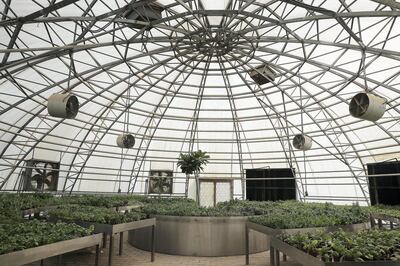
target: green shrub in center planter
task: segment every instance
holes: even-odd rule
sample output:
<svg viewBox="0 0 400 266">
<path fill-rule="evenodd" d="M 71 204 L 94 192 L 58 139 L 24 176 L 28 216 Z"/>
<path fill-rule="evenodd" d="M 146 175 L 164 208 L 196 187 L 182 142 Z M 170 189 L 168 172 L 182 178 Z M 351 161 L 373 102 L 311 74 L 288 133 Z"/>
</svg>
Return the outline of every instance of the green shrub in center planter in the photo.
<svg viewBox="0 0 400 266">
<path fill-rule="evenodd" d="M 102 207 L 87 206 L 71 205 L 64 205 L 66 206 L 61 206 L 55 209 L 49 210 L 49 216 L 57 219 L 61 219 L 64 221 L 73 222 L 77 222 L 79 221 L 84 222 L 106 224 L 111 224 L 111 225 L 131 222 L 141 220 L 146 218 L 148 216 L 145 214 L 140 212 L 132 211 L 125 213 L 120 213 L 110 209 Z"/>
<path fill-rule="evenodd" d="M 255 216 L 250 218 L 251 221 L 265 226 L 283 229 L 328 226 L 363 223 L 368 221 L 368 209 L 357 206 L 339 206 L 328 203 L 306 203 L 295 201 L 261 202 L 253 201 L 231 200 L 233 201 L 219 203 L 216 207 L 199 207 L 193 200 L 183 199 L 148 199 L 143 201 L 144 205 L 142 211 L 149 215 L 193 216 L 214 216 L 218 217 L 237 216 Z"/>
<path fill-rule="evenodd" d="M 286 202 L 282 201 L 275 202 L 269 201 L 257 201 L 235 200 L 223 202 L 217 204 L 217 206 L 213 208 L 216 212 L 218 212 L 227 216 L 250 216 L 267 214 L 273 212 L 277 209 L 279 209 L 286 203 L 290 204 L 292 208 L 295 208 L 295 205 L 302 204 L 302 203 L 294 201 L 290 201 Z"/>
<path fill-rule="evenodd" d="M 217 217 L 240 216 L 246 216 L 259 215 L 269 213 L 275 208 L 278 208 L 280 203 L 274 202 L 262 202 L 250 201 L 234 200 L 227 202 L 222 202 L 213 207 L 202 207 L 197 205 L 196 202 L 190 199 L 159 199 L 156 198 L 152 199 L 148 199 L 143 201 L 142 211 L 149 215 L 160 215 L 183 216 L 196 216 L 209 217 L 213 216 Z M 293 200 L 292 204 L 297 204 Z"/>
<path fill-rule="evenodd" d="M 355 233 L 344 232 L 342 229 L 337 231 L 328 233 L 324 232 L 308 233 L 289 235 L 280 235 L 278 238 L 290 245 L 326 262 L 359 261 L 383 261 L 388 260 L 400 261 L 400 230 L 366 230 Z"/>
</svg>

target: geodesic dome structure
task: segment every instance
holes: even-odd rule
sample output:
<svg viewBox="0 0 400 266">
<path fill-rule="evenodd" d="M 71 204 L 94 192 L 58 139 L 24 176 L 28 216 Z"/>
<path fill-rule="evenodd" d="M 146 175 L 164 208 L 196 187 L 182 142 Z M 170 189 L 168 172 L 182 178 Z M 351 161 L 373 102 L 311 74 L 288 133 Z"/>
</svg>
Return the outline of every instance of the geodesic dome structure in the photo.
<svg viewBox="0 0 400 266">
<path fill-rule="evenodd" d="M 369 201 L 365 164 L 399 157 L 400 45 L 399 3 L 389 0 L 317 1 L 283 0 L 232 0 L 216 1 L 204 0 L 110 1 L 100 0 L 26 1 L 13 0 L 0 2 L 0 61 L 0 188 L 5 191 L 18 189 L 28 161 L 33 158 L 60 162 L 58 190 L 65 192 L 143 192 L 148 173 L 153 168 L 174 170 L 175 190 L 182 193 L 185 180 L 176 163 L 179 154 L 200 149 L 209 153 L 212 158 L 201 177 L 234 179 L 234 196 L 243 197 L 245 169 L 264 167 L 289 167 L 295 169 L 298 199 Z M 380 120 L 372 121 L 350 116 L 349 103 L 357 93 L 367 93 L 384 99 L 385 111 Z M 79 112 L 74 119 L 50 116 L 47 106 L 52 94 L 73 95 L 79 100 Z M 298 134 L 308 137 L 312 144 L 308 149 L 295 149 L 292 140 Z M 134 147 L 128 148 L 116 143 L 117 137 L 129 133 L 134 139 Z M 268 80 L 261 83 L 254 75 Z"/>
</svg>

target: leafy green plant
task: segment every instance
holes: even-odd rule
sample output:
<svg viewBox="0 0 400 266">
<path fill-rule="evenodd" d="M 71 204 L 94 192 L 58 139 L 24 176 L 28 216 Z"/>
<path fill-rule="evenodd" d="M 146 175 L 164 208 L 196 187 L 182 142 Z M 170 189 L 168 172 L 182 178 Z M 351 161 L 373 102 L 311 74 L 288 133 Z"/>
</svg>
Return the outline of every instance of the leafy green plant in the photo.
<svg viewBox="0 0 400 266">
<path fill-rule="evenodd" d="M 6 213 L 0 213 L 0 225 L 3 224 L 11 224 L 21 222 L 23 221 L 23 219 L 20 212 L 18 211 L 13 212 L 9 211 Z"/>
<path fill-rule="evenodd" d="M 198 173 L 204 170 L 204 166 L 208 163 L 208 160 L 210 157 L 207 153 L 200 150 L 192 152 L 190 152 L 186 154 L 181 153 L 178 160 L 177 164 L 181 169 L 183 173 L 187 174 L 191 174 Z"/>
<path fill-rule="evenodd" d="M 124 223 L 141 220 L 147 217 L 144 213 L 133 211 L 126 213 L 120 213 L 110 209 L 102 207 L 87 206 L 77 205 L 66 205 L 64 206 L 60 206 L 55 209 L 49 210 L 49 216 L 55 219 L 60 219 L 64 221 L 73 222 L 88 222 L 106 224 L 117 224 Z"/>
<path fill-rule="evenodd" d="M 359 206 L 339 206 L 328 203 L 320 204 L 322 203 L 311 203 L 289 202 L 283 202 L 274 208 L 269 214 L 255 217 L 250 217 L 249 220 L 255 223 L 269 227 L 279 229 L 305 228 L 316 227 L 323 227 L 341 225 L 361 223 L 368 221 L 368 210 Z"/>
<path fill-rule="evenodd" d="M 400 219 L 400 206 L 379 205 L 378 205 L 374 205 L 374 206 L 369 207 L 369 209 L 372 214 L 379 215 L 383 215 L 392 217 Z"/>
<path fill-rule="evenodd" d="M 20 194 L 2 193 L 0 196 L 0 208 L 4 209 L 7 208 L 15 208 L 19 210 L 29 209 L 34 208 L 58 204 L 58 198 L 54 197 L 50 194 L 36 193 L 24 194 Z"/>
<path fill-rule="evenodd" d="M 110 196 L 92 195 L 80 195 L 78 196 L 64 197 L 64 203 L 76 204 L 81 205 L 91 206 L 106 207 L 108 208 L 115 207 L 130 205 L 135 204 L 139 204 L 139 197 L 135 196 L 121 195 Z"/>
<path fill-rule="evenodd" d="M 218 203 L 215 207 L 209 209 L 212 209 L 219 213 L 223 216 L 250 216 L 266 214 L 271 213 L 274 209 L 278 208 L 284 202 L 260 201 L 256 201 L 234 200 L 230 200 L 232 201 L 222 202 Z M 295 204 L 295 201 L 292 202 Z"/>
<path fill-rule="evenodd" d="M 194 200 L 179 198 L 149 198 L 127 195 L 106 196 L 98 195 L 85 195 L 66 197 L 55 197 L 49 194 L 0 194 L 0 223 L 11 223 L 21 219 L 20 210 L 25 208 L 52 205 L 62 205 L 58 209 L 50 211 L 51 214 L 70 221 L 79 220 L 93 222 L 113 224 L 141 219 L 146 215 L 204 216 L 260 216 L 250 218 L 251 221 L 274 228 L 296 228 L 340 225 L 364 222 L 368 219 L 368 209 L 355 206 L 337 206 L 332 204 L 306 203 L 295 201 L 261 202 L 253 201 L 234 200 L 217 204 L 217 206 L 208 208 L 198 206 Z M 141 206 L 141 213 L 131 212 L 125 216 L 107 208 L 135 204 Z M 71 204 L 80 206 L 82 207 L 71 206 Z"/>
<path fill-rule="evenodd" d="M 74 224 L 58 223 L 50 223 L 34 220 L 24 222 L 9 224 L 4 224 L 0 225 L 0 254 L 10 253 L 11 252 L 30 248 L 44 245 L 85 236 L 89 235 L 93 232 L 93 228 L 86 229 Z"/>
<path fill-rule="evenodd" d="M 198 204 L 199 202 L 199 173 L 203 171 L 204 170 L 204 166 L 209 162 L 208 160 L 210 157 L 207 153 L 200 150 L 192 152 L 190 152 L 186 154 L 181 153 L 178 159 L 177 166 L 181 168 L 182 173 L 186 173 L 186 181 L 185 194 L 187 198 L 188 193 L 188 189 L 189 175 L 193 174 L 195 175 L 196 183 L 196 200 Z"/>
<path fill-rule="evenodd" d="M 323 232 L 289 235 L 282 235 L 278 237 L 285 242 L 311 255 L 319 258 L 323 261 L 327 262 L 336 261 L 334 262 L 351 261 L 367 261 L 400 260 L 400 230 L 366 230 L 355 233 L 347 233 L 342 230 L 328 233 Z"/>
<path fill-rule="evenodd" d="M 124 195 L 107 196 L 97 195 L 85 195 L 62 197 L 56 197 L 51 194 L 37 193 L 25 193 L 21 194 L 9 193 L 0 193 L 0 224 L 14 223 L 22 220 L 21 210 L 24 210 L 41 207 L 71 204 L 76 204 L 88 206 L 97 206 L 109 208 L 130 205 L 140 205 L 144 197 L 140 196 Z"/>
<path fill-rule="evenodd" d="M 340 225 L 359 223 L 368 221 L 368 211 L 364 208 L 357 206 L 337 206 L 332 204 L 310 203 L 305 203 L 294 201 L 262 202 L 237 200 L 220 203 L 216 206 L 207 208 L 198 206 L 193 200 L 185 199 L 146 199 L 143 203 L 142 211 L 149 215 L 197 216 L 253 216 L 248 219 L 256 223 L 275 228 L 295 228 L 314 227 Z"/>
<path fill-rule="evenodd" d="M 60 197 L 55 197 L 51 194 L 35 193 L 18 194 L 10 193 L 0 193 L 0 223 L 5 223 L 16 222 L 21 219 L 21 210 L 31 209 L 34 208 L 46 206 L 57 205 L 60 203 L 61 199 Z"/>
</svg>

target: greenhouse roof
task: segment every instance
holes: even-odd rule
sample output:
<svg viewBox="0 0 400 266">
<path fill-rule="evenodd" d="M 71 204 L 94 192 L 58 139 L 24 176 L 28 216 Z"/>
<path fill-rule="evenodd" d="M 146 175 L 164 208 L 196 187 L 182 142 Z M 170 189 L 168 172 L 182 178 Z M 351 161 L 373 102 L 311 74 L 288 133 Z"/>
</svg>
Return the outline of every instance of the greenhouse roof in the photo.
<svg viewBox="0 0 400 266">
<path fill-rule="evenodd" d="M 248 0 L 175 0 L 142 1 L 98 0 L 83 1 L 11 0 L 0 3 L 0 175 L 0 188 L 5 190 L 18 188 L 26 161 L 33 158 L 60 162 L 59 190 L 67 191 L 141 192 L 150 169 L 170 169 L 180 176 L 176 163 L 179 154 L 200 149 L 209 153 L 211 158 L 202 177 L 207 178 L 230 178 L 239 184 L 244 179 L 245 169 L 264 167 L 295 167 L 300 199 L 307 194 L 323 198 L 368 200 L 366 164 L 400 157 L 400 126 L 399 122 L 400 86 L 400 2 L 385 0 L 328 1 L 324 0 Z M 50 116 L 47 107 L 49 96 L 56 94 L 75 95 L 79 101 L 79 112 L 73 120 Z M 349 111 L 350 100 L 358 93 L 369 95 L 370 107 L 379 120 L 352 116 Z M 135 145 L 131 149 L 117 147 L 116 138 L 123 133 L 135 136 Z M 297 150 L 291 142 L 298 133 L 310 139 L 310 148 Z M 235 195 L 243 194 L 244 186 L 235 187 Z M 385 108 L 384 115 L 379 114 L 379 104 Z"/>
</svg>

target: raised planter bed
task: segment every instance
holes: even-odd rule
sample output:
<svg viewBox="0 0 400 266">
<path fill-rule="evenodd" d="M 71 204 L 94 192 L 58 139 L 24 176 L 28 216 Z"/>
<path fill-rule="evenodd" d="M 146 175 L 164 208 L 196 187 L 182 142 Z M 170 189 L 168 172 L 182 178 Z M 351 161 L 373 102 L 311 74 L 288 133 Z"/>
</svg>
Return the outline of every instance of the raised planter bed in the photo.
<svg viewBox="0 0 400 266">
<path fill-rule="evenodd" d="M 157 223 L 156 231 L 157 237 L 155 244 L 155 249 L 157 252 L 175 255 L 200 256 L 220 256 L 241 255 L 245 255 L 245 225 L 248 217 L 244 216 L 234 217 L 202 217 L 172 216 L 156 215 Z M 145 250 L 150 250 L 151 244 L 148 239 L 150 232 L 147 228 L 129 232 L 128 242 L 135 247 Z M 256 232 L 252 232 L 251 252 L 253 253 L 265 251 L 268 247 L 268 243 L 265 236 Z"/>
<path fill-rule="evenodd" d="M 92 235 L 58 242 L 46 245 L 13 252 L 1 255 L 0 256 L 0 265 L 7 266 L 22 265 L 45 259 L 51 257 L 60 255 L 85 248 L 96 246 L 95 266 L 99 265 L 99 250 L 102 240 L 102 234 L 96 234 Z"/>
<path fill-rule="evenodd" d="M 106 239 L 108 234 L 110 239 L 108 266 L 112 264 L 113 247 L 114 237 L 115 234 L 120 233 L 120 241 L 119 254 L 122 255 L 123 235 L 124 232 L 141 228 L 151 227 L 151 233 L 147 237 L 151 236 L 151 242 L 154 243 L 155 233 L 155 218 L 145 219 L 148 217 L 144 213 L 136 212 L 128 212 L 123 214 L 111 209 L 103 207 L 88 206 L 70 205 L 65 205 L 53 210 L 49 211 L 48 215 L 50 220 L 56 221 L 60 220 L 69 223 L 74 223 L 87 228 L 93 225 L 95 233 L 103 233 L 104 237 L 103 247 L 106 247 Z M 154 251 L 151 255 L 151 260 L 154 261 Z"/>
<path fill-rule="evenodd" d="M 147 240 L 150 234 L 151 252 L 151 261 L 154 262 L 154 250 L 155 236 L 156 218 L 151 218 L 147 219 L 125 223 L 117 224 L 111 225 L 113 224 L 105 224 L 86 222 L 79 221 L 73 222 L 79 225 L 87 228 L 93 225 L 95 233 L 103 233 L 103 247 L 106 247 L 106 240 L 107 234 L 109 237 L 109 252 L 108 265 L 112 266 L 112 261 L 114 242 L 114 235 L 120 233 L 119 244 L 119 255 L 122 255 L 123 243 L 123 238 L 124 232 L 128 231 L 135 230 L 143 228 L 149 228 L 151 231 L 149 235 L 147 235 Z"/>
<path fill-rule="evenodd" d="M 339 262 L 324 262 L 315 257 L 308 254 L 280 240 L 273 236 L 270 243 L 270 266 L 280 266 L 280 259 L 279 255 L 281 251 L 285 256 L 288 256 L 295 261 L 305 266 L 387 266 L 392 266 L 396 265 L 399 266 L 400 262 L 392 261 L 375 261 L 355 262 L 351 261 Z"/>
<path fill-rule="evenodd" d="M 370 228 L 369 223 L 352 224 L 348 225 L 342 225 L 326 227 L 297 228 L 291 229 L 276 229 L 248 221 L 246 224 L 246 236 L 245 240 L 246 248 L 246 265 L 250 264 L 249 263 L 249 256 L 250 252 L 249 249 L 250 245 L 251 235 L 250 236 L 251 231 L 256 231 L 263 234 L 267 236 L 269 243 L 273 237 L 279 234 L 285 233 L 286 234 L 306 233 L 315 232 L 318 230 L 322 230 L 326 232 L 332 232 L 338 230 L 339 228 L 345 231 L 353 232 L 362 230 Z M 285 254 L 283 257 L 284 261 L 286 260 Z M 273 252 L 273 250 L 270 250 L 271 255 Z"/>
</svg>

